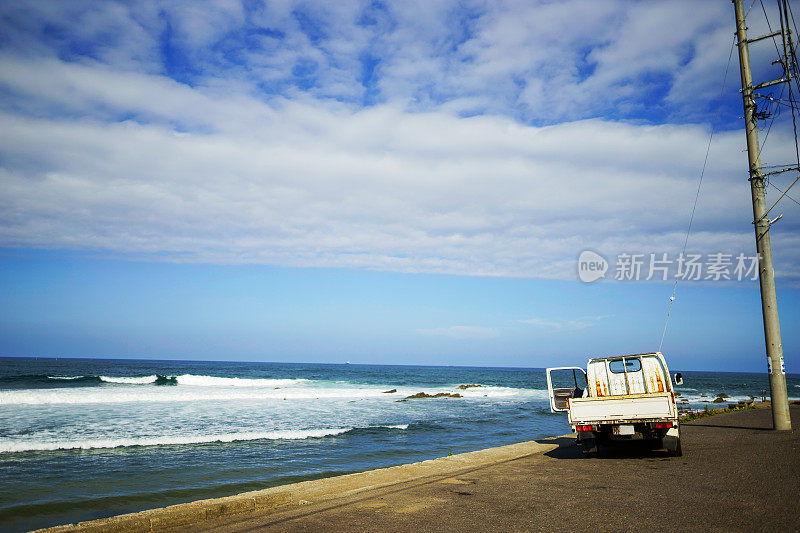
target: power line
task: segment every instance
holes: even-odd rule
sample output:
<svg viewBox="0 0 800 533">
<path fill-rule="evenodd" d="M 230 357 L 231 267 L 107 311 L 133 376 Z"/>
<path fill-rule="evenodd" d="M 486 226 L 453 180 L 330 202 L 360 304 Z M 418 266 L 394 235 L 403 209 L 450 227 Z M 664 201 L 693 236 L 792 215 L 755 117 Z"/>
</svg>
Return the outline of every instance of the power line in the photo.
<svg viewBox="0 0 800 533">
<path fill-rule="evenodd" d="M 771 182 L 769 184 L 774 188 L 780 192 L 787 198 L 791 200 L 795 203 L 799 205 L 800 205 L 800 201 L 799 201 L 795 199 L 791 196 L 787 194 L 788 189 L 785 191 L 776 186 Z"/>
<path fill-rule="evenodd" d="M 800 152 L 798 145 L 796 119 L 794 111 L 798 106 L 795 102 L 792 96 L 791 83 L 789 83 L 789 102 L 788 106 L 792 109 L 793 123 L 793 127 L 795 138 L 796 156 L 797 166 L 800 166 Z M 787 32 L 789 36 L 788 42 L 794 73 L 794 80 L 800 90 L 800 80 L 797 79 L 800 72 L 795 46 L 791 39 L 791 33 Z M 788 2 L 783 2 L 784 16 L 787 27 L 790 18 L 796 35 L 798 35 L 797 26 L 791 6 Z M 788 194 L 789 189 L 797 182 L 797 178 L 785 191 L 770 182 L 771 186 L 782 193 L 781 199 L 784 196 L 800 206 L 800 202 Z M 778 104 L 782 104 L 782 98 L 780 98 Z M 779 0 L 779 7 L 782 5 Z M 790 28 L 783 28 L 787 30 Z"/>
<path fill-rule="evenodd" d="M 763 140 L 759 146 L 759 158 L 762 152 L 770 133 L 773 125 L 777 116 L 779 116 L 781 111 L 778 106 L 775 113 L 771 115 L 771 120 Z M 781 92 L 779 96 L 779 99 L 782 99 L 785 88 L 782 83 Z"/>
<path fill-rule="evenodd" d="M 798 83 L 797 77 L 798 71 L 796 54 L 793 46 L 792 46 L 790 30 L 788 27 L 788 3 L 779 1 L 779 12 L 781 15 L 781 26 L 784 33 L 784 42 L 786 45 L 786 35 L 788 35 L 788 40 L 789 50 L 783 54 L 792 56 L 784 59 L 788 64 L 791 60 L 791 65 L 785 65 L 787 76 L 793 69 L 795 74 L 795 83 Z M 794 99 L 792 89 L 792 84 L 788 82 L 789 90 L 789 98 L 792 116 L 793 130 L 795 140 L 796 156 L 796 162 L 800 167 L 800 145 L 798 144 L 797 127 Z"/>
<path fill-rule="evenodd" d="M 722 86 L 718 100 L 703 164 L 699 180 L 695 198 L 688 226 L 681 253 L 684 254 L 686 250 L 695 215 L 703 180 L 707 165 L 711 146 L 721 106 L 734 47 L 737 38 L 734 37 L 731 46 L 723 80 Z M 663 344 L 675 297 L 678 281 L 678 277 L 676 276 L 671 295 L 664 327 L 658 350 L 660 353 Z"/>
<path fill-rule="evenodd" d="M 799 70 L 798 66 L 796 50 L 791 41 L 791 34 L 789 34 L 789 42 L 794 63 L 795 67 L 795 74 L 797 74 Z M 797 27 L 791 6 L 788 2 L 784 5 L 788 9 L 788 13 L 795 31 L 795 35 L 799 35 Z M 800 91 L 800 81 L 795 76 L 795 81 Z M 787 22 L 788 25 L 788 19 Z"/>
<path fill-rule="evenodd" d="M 799 109 L 793 94 L 792 80 L 798 85 L 798 66 L 796 54 L 790 36 L 788 43 L 788 51 L 785 46 L 784 55 L 780 51 L 774 35 L 771 39 L 784 68 L 784 76 L 789 78 L 789 82 L 781 85 L 781 91 L 778 98 L 762 95 L 754 95 L 775 103 L 775 113 L 769 112 L 769 107 L 766 114 L 770 116 L 771 120 L 763 140 L 759 146 L 759 157 L 763 150 L 775 120 L 780 114 L 781 110 L 780 106 L 783 105 L 791 109 L 796 152 L 796 164 L 800 167 L 800 145 L 798 145 L 797 128 L 797 123 L 795 109 Z M 790 35 L 788 25 L 788 16 L 792 9 L 783 0 L 777 0 L 781 30 L 784 35 Z M 758 0 L 761 6 L 770 33 L 774 33 L 766 10 L 762 0 Z M 784 195 L 796 203 L 796 200 L 774 185 L 768 178 L 764 180 L 782 193 L 781 199 Z M 789 94 L 788 102 L 782 98 L 787 85 Z M 796 26 L 792 12 L 792 24 Z M 791 76 L 793 70 L 795 75 Z"/>
<path fill-rule="evenodd" d="M 764 5 L 763 0 L 759 0 L 765 17 L 766 22 L 768 27 L 769 33 L 773 33 L 773 31 Z M 779 56 L 781 55 L 774 35 L 771 39 Z M 778 0 L 778 1 L 780 5 L 780 0 Z"/>
</svg>

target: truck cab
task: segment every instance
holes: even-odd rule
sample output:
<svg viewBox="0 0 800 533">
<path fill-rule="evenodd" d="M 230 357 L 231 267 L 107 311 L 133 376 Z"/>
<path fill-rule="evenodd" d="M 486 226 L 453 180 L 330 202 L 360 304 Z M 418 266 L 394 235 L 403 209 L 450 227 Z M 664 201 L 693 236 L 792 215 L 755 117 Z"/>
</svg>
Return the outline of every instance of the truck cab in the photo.
<svg viewBox="0 0 800 533">
<path fill-rule="evenodd" d="M 585 370 L 579 367 L 560 367 L 547 369 L 547 380 L 551 412 L 566 412 L 571 426 L 577 433 L 579 442 L 586 455 L 595 455 L 601 445 L 609 445 L 621 441 L 642 440 L 673 455 L 682 455 L 677 409 L 672 382 L 665 358 L 660 352 L 602 357 L 589 359 Z"/>
</svg>

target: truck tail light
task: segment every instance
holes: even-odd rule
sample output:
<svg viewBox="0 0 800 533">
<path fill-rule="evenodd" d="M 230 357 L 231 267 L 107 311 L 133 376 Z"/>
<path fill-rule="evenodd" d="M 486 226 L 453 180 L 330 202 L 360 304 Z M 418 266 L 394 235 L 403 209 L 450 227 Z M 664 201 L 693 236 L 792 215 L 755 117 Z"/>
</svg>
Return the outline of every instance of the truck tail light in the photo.
<svg viewBox="0 0 800 533">
<path fill-rule="evenodd" d="M 592 426 L 590 425 L 577 425 L 576 427 L 576 431 L 581 432 L 585 432 L 592 431 Z"/>
<path fill-rule="evenodd" d="M 658 429 L 669 429 L 673 427 L 673 426 L 672 422 L 656 422 L 655 424 L 655 428 Z"/>
</svg>

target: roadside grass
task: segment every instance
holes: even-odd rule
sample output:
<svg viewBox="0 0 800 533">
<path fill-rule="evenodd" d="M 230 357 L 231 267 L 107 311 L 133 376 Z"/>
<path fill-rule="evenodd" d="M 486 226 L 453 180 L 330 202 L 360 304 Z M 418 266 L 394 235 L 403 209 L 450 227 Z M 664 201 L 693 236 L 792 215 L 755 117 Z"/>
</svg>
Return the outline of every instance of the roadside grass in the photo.
<svg viewBox="0 0 800 533">
<path fill-rule="evenodd" d="M 692 411 L 682 414 L 679 418 L 679 422 L 687 422 L 700 419 L 725 413 L 740 411 L 757 409 L 760 406 L 764 406 L 768 405 L 768 402 L 760 402 L 759 404 L 753 403 L 733 406 L 729 406 L 725 408 L 711 408 L 707 405 L 704 410 Z"/>
</svg>

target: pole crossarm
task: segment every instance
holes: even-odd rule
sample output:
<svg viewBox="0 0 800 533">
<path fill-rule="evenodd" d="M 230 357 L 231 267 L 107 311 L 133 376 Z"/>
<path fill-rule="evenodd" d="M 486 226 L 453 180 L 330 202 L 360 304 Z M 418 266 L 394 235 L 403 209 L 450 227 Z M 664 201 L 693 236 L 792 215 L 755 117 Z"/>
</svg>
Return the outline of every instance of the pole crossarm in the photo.
<svg viewBox="0 0 800 533">
<path fill-rule="evenodd" d="M 765 177 L 782 173 L 795 170 L 800 170 L 800 166 L 790 166 L 790 167 L 761 174 L 762 177 Z"/>
<path fill-rule="evenodd" d="M 770 81 L 768 82 L 764 82 L 755 86 L 750 88 L 751 92 L 752 91 L 768 87 L 782 83 L 786 83 L 786 82 L 790 81 L 791 77 L 790 76 L 786 76 L 779 79 Z"/>
<path fill-rule="evenodd" d="M 750 43 L 754 43 L 764 39 L 771 38 L 777 36 L 782 35 L 782 31 L 776 31 L 754 38 L 748 39 L 747 42 Z"/>
</svg>

